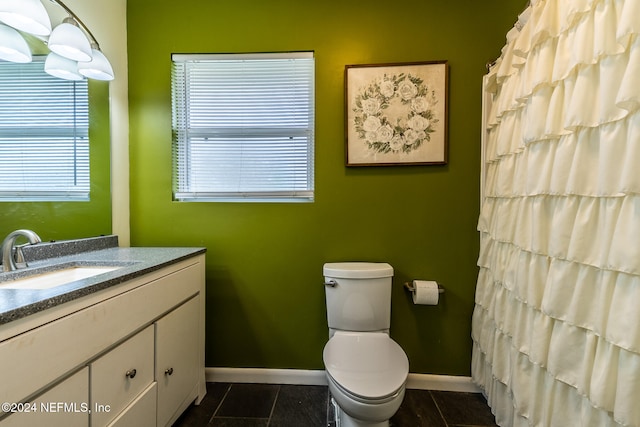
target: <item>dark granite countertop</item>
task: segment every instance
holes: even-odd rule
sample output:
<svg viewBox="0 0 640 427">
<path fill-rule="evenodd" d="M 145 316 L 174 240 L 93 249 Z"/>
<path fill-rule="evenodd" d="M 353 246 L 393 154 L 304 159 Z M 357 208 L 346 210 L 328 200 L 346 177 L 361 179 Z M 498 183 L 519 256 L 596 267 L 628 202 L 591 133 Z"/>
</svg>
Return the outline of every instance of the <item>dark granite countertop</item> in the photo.
<svg viewBox="0 0 640 427">
<path fill-rule="evenodd" d="M 116 235 L 61 242 L 52 242 L 23 247 L 24 255 L 29 267 L 11 272 L 0 272 L 0 325 L 2 325 L 113 286 L 205 252 L 206 248 L 170 247 L 147 247 L 119 248 Z M 34 273 L 46 273 L 54 270 L 62 265 L 118 266 L 118 269 L 48 289 L 3 289 L 2 284 L 13 280 L 17 280 Z"/>
</svg>

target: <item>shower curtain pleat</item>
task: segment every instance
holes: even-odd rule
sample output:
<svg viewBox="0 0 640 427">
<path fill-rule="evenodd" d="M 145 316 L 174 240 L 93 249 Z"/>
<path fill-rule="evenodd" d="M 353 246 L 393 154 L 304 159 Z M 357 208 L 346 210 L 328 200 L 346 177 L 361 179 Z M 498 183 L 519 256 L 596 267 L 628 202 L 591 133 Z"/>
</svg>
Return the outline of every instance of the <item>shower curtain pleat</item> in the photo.
<svg viewBox="0 0 640 427">
<path fill-rule="evenodd" d="M 520 16 L 517 24 L 508 34 L 502 54 L 485 79 L 485 88 L 493 97 L 484 115 L 485 128 L 483 200 L 478 225 L 480 236 L 479 272 L 472 323 L 472 376 L 485 395 L 501 427 L 540 426 L 640 426 L 640 214 L 640 0 L 536 0 Z"/>
</svg>

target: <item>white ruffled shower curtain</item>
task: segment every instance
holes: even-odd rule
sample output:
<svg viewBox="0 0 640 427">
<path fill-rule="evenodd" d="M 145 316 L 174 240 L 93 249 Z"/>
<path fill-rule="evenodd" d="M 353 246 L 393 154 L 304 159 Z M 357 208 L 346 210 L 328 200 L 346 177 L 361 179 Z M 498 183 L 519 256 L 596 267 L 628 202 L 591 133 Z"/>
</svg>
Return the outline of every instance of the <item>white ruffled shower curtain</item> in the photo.
<svg viewBox="0 0 640 427">
<path fill-rule="evenodd" d="M 484 197 L 478 226 L 481 237 L 480 266 L 473 319 L 472 378 L 483 390 L 500 426 L 640 426 L 640 0 L 533 0 L 509 34 L 502 54 L 485 79 L 485 89 L 491 93 L 490 109 L 485 112 Z"/>
</svg>

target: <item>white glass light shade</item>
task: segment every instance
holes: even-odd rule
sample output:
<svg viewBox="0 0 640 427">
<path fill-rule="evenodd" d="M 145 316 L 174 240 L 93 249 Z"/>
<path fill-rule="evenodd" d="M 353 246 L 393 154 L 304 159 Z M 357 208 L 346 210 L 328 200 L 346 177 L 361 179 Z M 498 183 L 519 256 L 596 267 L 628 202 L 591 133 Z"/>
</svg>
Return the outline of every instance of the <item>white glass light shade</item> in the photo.
<svg viewBox="0 0 640 427">
<path fill-rule="evenodd" d="M 44 6 L 40 0 L 0 0 L 0 20 L 6 24 L 21 31 L 32 34 L 42 36 L 48 36 L 51 32 L 51 22 L 48 14 Z"/>
<path fill-rule="evenodd" d="M 0 59 L 17 63 L 27 63 L 32 61 L 32 56 L 29 47 L 27 43 L 17 30 L 2 24 L 0 24 Z"/>
<path fill-rule="evenodd" d="M 78 72 L 84 76 L 92 79 L 99 80 L 109 81 L 114 79 L 114 73 L 110 63 L 106 57 L 100 50 L 93 48 L 92 51 L 92 60 L 87 62 L 78 62 Z"/>
<path fill-rule="evenodd" d="M 89 41 L 81 29 L 66 19 L 62 23 L 54 28 L 49 38 L 48 45 L 49 49 L 61 56 L 75 61 L 82 62 L 90 61 L 92 57 L 91 47 Z"/>
<path fill-rule="evenodd" d="M 44 68 L 45 72 L 55 77 L 67 80 L 83 80 L 84 77 L 78 73 L 77 62 L 61 56 L 51 51 L 46 58 Z"/>
</svg>

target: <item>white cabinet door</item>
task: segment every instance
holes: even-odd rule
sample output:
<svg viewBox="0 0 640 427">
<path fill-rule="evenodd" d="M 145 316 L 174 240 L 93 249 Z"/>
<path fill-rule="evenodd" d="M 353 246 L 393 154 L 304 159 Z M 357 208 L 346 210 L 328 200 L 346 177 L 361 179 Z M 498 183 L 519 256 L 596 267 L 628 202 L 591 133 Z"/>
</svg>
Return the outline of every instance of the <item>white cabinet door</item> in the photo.
<svg viewBox="0 0 640 427">
<path fill-rule="evenodd" d="M 195 297 L 186 302 L 156 322 L 156 380 L 158 384 L 158 417 L 157 422 L 158 426 L 164 426 L 171 422 L 178 411 L 183 411 L 197 395 L 198 367 L 198 342 L 199 330 L 198 326 L 199 314 L 199 297 Z"/>
<path fill-rule="evenodd" d="M 37 426 L 60 427 L 86 427 L 89 423 L 89 369 L 86 367 L 56 385 L 28 403 L 28 406 L 16 407 L 20 412 L 15 412 L 0 421 L 0 427 L 32 427 Z"/>
<path fill-rule="evenodd" d="M 111 421 L 153 383 L 154 377 L 154 359 L 153 355 L 154 343 L 154 330 L 152 324 L 91 363 L 91 400 L 92 404 L 91 427 L 101 427 L 106 425 Z"/>
</svg>

